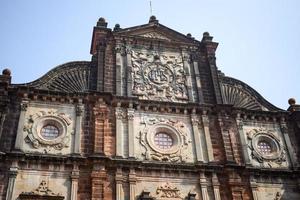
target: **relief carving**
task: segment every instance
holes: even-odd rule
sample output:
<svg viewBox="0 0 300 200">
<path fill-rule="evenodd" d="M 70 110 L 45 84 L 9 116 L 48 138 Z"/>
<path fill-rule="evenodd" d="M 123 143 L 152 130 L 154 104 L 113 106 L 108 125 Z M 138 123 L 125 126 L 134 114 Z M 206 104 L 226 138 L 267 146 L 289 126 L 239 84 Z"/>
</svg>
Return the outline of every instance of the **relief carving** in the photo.
<svg viewBox="0 0 300 200">
<path fill-rule="evenodd" d="M 20 199 L 26 199 L 30 198 L 35 199 L 45 199 L 41 197 L 56 197 L 58 199 L 63 199 L 65 198 L 58 193 L 59 194 L 57 194 L 53 192 L 48 187 L 48 185 L 46 181 L 44 180 L 43 179 L 38 188 L 30 192 L 22 192 L 19 196 Z"/>
<path fill-rule="evenodd" d="M 158 187 L 156 190 L 156 194 L 158 198 L 163 198 L 163 199 L 167 198 L 178 199 L 182 199 L 180 194 L 180 190 L 176 187 L 169 184 L 171 183 L 167 183 L 163 185 Z"/>
<path fill-rule="evenodd" d="M 154 100 L 160 101 L 183 102 L 188 101 L 188 96 L 186 84 L 186 75 L 184 71 L 183 64 L 181 56 L 162 55 L 154 52 L 150 53 L 132 51 L 132 66 L 133 94 L 137 96 L 141 99 Z"/>
<path fill-rule="evenodd" d="M 72 125 L 72 120 L 67 115 L 63 113 L 59 113 L 58 111 L 54 110 L 50 110 L 46 111 L 40 111 L 32 115 L 29 115 L 29 117 L 25 123 L 23 129 L 27 134 L 26 139 L 25 137 L 25 142 L 31 144 L 32 147 L 36 149 L 43 149 L 44 152 L 47 153 L 51 152 L 53 150 L 61 150 L 65 148 L 69 147 L 70 139 L 70 135 L 73 134 Z M 42 135 L 41 131 L 43 127 L 48 126 L 46 125 L 50 125 L 57 128 L 56 137 L 51 138 L 46 138 Z"/>
<path fill-rule="evenodd" d="M 273 168 L 282 166 L 283 163 L 287 161 L 286 158 L 286 150 L 280 138 L 272 131 L 261 128 L 259 129 L 252 129 L 251 131 L 247 132 L 248 148 L 250 150 L 252 158 L 256 160 L 258 162 L 264 167 L 266 167 Z"/>
<path fill-rule="evenodd" d="M 159 33 L 155 32 L 150 32 L 146 33 L 138 36 L 149 38 L 156 39 L 167 40 L 169 41 L 170 39 Z"/>
<path fill-rule="evenodd" d="M 188 130 L 186 126 L 183 122 L 176 120 L 161 118 L 152 118 L 144 116 L 142 119 L 141 124 L 145 126 L 142 131 L 139 132 L 139 136 L 137 138 L 139 142 L 142 147 L 142 151 L 141 155 L 143 156 L 145 160 L 150 160 L 150 159 L 159 161 L 180 162 L 187 162 L 191 157 L 191 152 L 189 152 L 188 148 L 191 141 L 188 135 Z M 172 146 L 167 149 L 162 149 L 158 147 L 155 143 L 154 138 L 157 133 L 165 133 L 169 135 L 172 140 Z"/>
</svg>

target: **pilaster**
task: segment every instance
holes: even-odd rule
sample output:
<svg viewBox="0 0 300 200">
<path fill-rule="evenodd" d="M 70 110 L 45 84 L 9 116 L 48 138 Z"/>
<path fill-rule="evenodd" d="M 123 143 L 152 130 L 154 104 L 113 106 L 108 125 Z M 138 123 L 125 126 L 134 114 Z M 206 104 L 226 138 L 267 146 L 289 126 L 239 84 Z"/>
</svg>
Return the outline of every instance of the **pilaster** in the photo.
<svg viewBox="0 0 300 200">
<path fill-rule="evenodd" d="M 17 134 L 15 144 L 15 150 L 17 150 L 21 151 L 23 147 L 24 132 L 23 130 L 25 121 L 25 117 L 29 102 L 25 100 L 24 99 L 21 103 L 20 107 L 21 107 L 20 115 L 19 119 L 18 126 Z"/>
<path fill-rule="evenodd" d="M 122 169 L 120 168 L 118 168 L 116 172 L 115 178 L 116 186 L 116 200 L 124 200 L 123 185 L 122 186 L 123 182 L 123 178 Z"/>
<path fill-rule="evenodd" d="M 196 84 L 198 96 L 198 99 L 199 103 L 203 103 L 204 101 L 202 88 L 201 83 L 199 70 L 198 66 L 198 62 L 195 60 L 197 59 L 193 60 L 194 73 L 195 73 Z"/>
<path fill-rule="evenodd" d="M 76 119 L 75 130 L 74 147 L 73 153 L 78 154 L 82 153 L 81 152 L 80 146 L 81 142 L 81 133 L 82 121 L 84 109 L 84 106 L 82 104 L 82 100 L 80 100 L 78 104 L 76 106 Z"/>
<path fill-rule="evenodd" d="M 210 162 L 214 161 L 213 149 L 211 139 L 209 127 L 209 117 L 207 115 L 206 111 L 203 111 L 202 120 L 203 126 L 205 137 L 206 145 L 207 149 L 208 161 Z"/>
<path fill-rule="evenodd" d="M 192 114 L 191 117 L 192 126 L 194 139 L 195 143 L 196 155 L 198 163 L 199 162 L 203 162 L 204 160 L 203 151 L 203 147 L 201 141 L 200 133 L 199 128 L 199 122 L 200 124 L 198 117 L 197 118 L 196 114 Z"/>
<path fill-rule="evenodd" d="M 215 200 L 221 200 L 220 193 L 220 184 L 216 173 L 214 171 L 212 174 L 212 181 L 213 189 Z"/>
<path fill-rule="evenodd" d="M 126 49 L 127 66 L 126 68 L 127 70 L 127 96 L 132 96 L 132 74 L 131 76 L 132 70 L 132 66 L 131 51 L 131 46 L 127 46 Z"/>
<path fill-rule="evenodd" d="M 243 120 L 241 118 L 239 113 L 238 112 L 236 120 L 239 136 L 240 141 L 242 149 L 242 150 L 244 161 L 246 165 L 250 165 L 250 160 L 247 149 L 248 147 L 246 139 L 244 134 L 243 127 Z"/>
<path fill-rule="evenodd" d="M 205 176 L 204 172 L 200 172 L 200 186 L 201 188 L 202 200 L 209 200 L 208 189 L 207 191 L 208 184 L 207 180 Z"/>
<path fill-rule="evenodd" d="M 75 167 L 73 171 L 71 173 L 71 177 L 70 175 L 71 181 L 71 195 L 70 199 L 73 200 L 77 200 L 78 185 L 79 173 L 78 167 Z"/>
<path fill-rule="evenodd" d="M 134 158 L 135 156 L 135 154 L 134 149 L 135 151 L 134 142 L 135 138 L 134 137 L 134 109 L 132 107 L 132 103 L 127 110 L 128 126 L 128 142 L 129 148 L 128 146 L 129 150 L 129 157 Z"/>
<path fill-rule="evenodd" d="M 190 55 L 188 53 L 184 52 L 183 53 L 183 64 L 186 76 L 186 82 L 187 80 L 186 84 L 188 92 L 189 101 L 192 102 L 194 102 L 194 100 L 192 92 L 192 86 L 191 73 L 190 66 L 191 68 L 190 63 Z"/>
<path fill-rule="evenodd" d="M 134 169 L 130 169 L 129 177 L 130 193 L 130 200 L 135 200 L 136 192 L 136 174 Z"/>
<path fill-rule="evenodd" d="M 18 168 L 16 167 L 11 167 L 9 170 L 8 174 L 9 176 L 8 184 L 6 194 L 6 200 L 12 200 L 14 190 L 15 182 L 18 172 Z"/>
<path fill-rule="evenodd" d="M 125 117 L 125 113 L 124 112 L 120 106 L 119 104 L 117 108 L 116 106 L 115 116 L 116 114 L 116 156 L 118 156 L 123 157 L 124 155 L 124 148 L 123 150 L 124 144 L 124 134 L 123 121 Z"/>
</svg>

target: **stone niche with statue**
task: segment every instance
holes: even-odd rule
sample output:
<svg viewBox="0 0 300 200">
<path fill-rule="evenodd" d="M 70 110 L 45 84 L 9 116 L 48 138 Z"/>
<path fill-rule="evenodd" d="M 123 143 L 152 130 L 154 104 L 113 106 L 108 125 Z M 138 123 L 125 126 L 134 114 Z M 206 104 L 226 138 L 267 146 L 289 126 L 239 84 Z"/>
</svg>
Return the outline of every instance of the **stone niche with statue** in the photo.
<svg viewBox="0 0 300 200">
<path fill-rule="evenodd" d="M 23 102 L 23 107 L 20 118 L 17 139 L 16 145 L 16 149 L 19 149 L 24 152 L 32 152 L 46 154 L 69 154 L 74 152 L 75 134 L 76 133 L 75 126 L 76 112 L 74 106 L 65 104 L 63 105 L 55 105 L 43 104 L 35 102 L 30 102 L 25 106 Z"/>
</svg>

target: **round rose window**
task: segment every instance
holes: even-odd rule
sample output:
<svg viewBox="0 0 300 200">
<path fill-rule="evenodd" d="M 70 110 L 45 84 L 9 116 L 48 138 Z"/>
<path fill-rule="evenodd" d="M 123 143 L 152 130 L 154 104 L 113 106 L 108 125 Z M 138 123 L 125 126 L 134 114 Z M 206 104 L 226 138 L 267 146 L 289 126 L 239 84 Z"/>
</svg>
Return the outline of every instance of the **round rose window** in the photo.
<svg viewBox="0 0 300 200">
<path fill-rule="evenodd" d="M 261 153 L 265 155 L 268 155 L 272 153 L 272 148 L 270 144 L 268 143 L 270 142 L 263 141 L 259 141 L 257 145 L 257 147 L 260 152 Z"/>
<path fill-rule="evenodd" d="M 162 132 L 155 134 L 154 141 L 155 145 L 159 147 L 161 149 L 170 149 L 173 145 L 173 139 L 169 134 Z"/>
<path fill-rule="evenodd" d="M 59 130 L 56 126 L 48 124 L 49 125 L 45 125 L 41 130 L 41 133 L 40 133 L 43 138 L 48 140 L 52 140 L 58 137 L 59 137 L 60 133 L 59 134 Z"/>
</svg>

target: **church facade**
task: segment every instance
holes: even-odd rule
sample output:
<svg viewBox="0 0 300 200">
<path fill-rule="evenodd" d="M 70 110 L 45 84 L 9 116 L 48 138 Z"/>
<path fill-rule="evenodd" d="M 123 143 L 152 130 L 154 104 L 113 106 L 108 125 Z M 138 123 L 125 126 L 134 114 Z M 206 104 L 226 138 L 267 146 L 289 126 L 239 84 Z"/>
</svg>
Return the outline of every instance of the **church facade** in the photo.
<svg viewBox="0 0 300 200">
<path fill-rule="evenodd" d="M 0 199 L 13 200 L 47 199 L 56 200 L 189 200 L 255 200 L 300 199 L 299 149 L 300 145 L 300 107 L 293 98 L 289 100 L 290 106 L 287 111 L 276 107 L 267 101 L 250 86 L 236 79 L 226 76 L 217 69 L 215 52 L 218 45 L 206 31 L 199 42 L 189 34 L 184 35 L 161 24 L 153 15 L 147 24 L 123 29 L 117 24 L 113 29 L 107 28 L 107 22 L 101 17 L 94 28 L 90 52 L 92 56 L 91 61 L 77 61 L 64 64 L 54 68 L 40 78 L 30 83 L 20 84 L 11 84 L 11 72 L 6 68 L 0 77 Z"/>
</svg>

